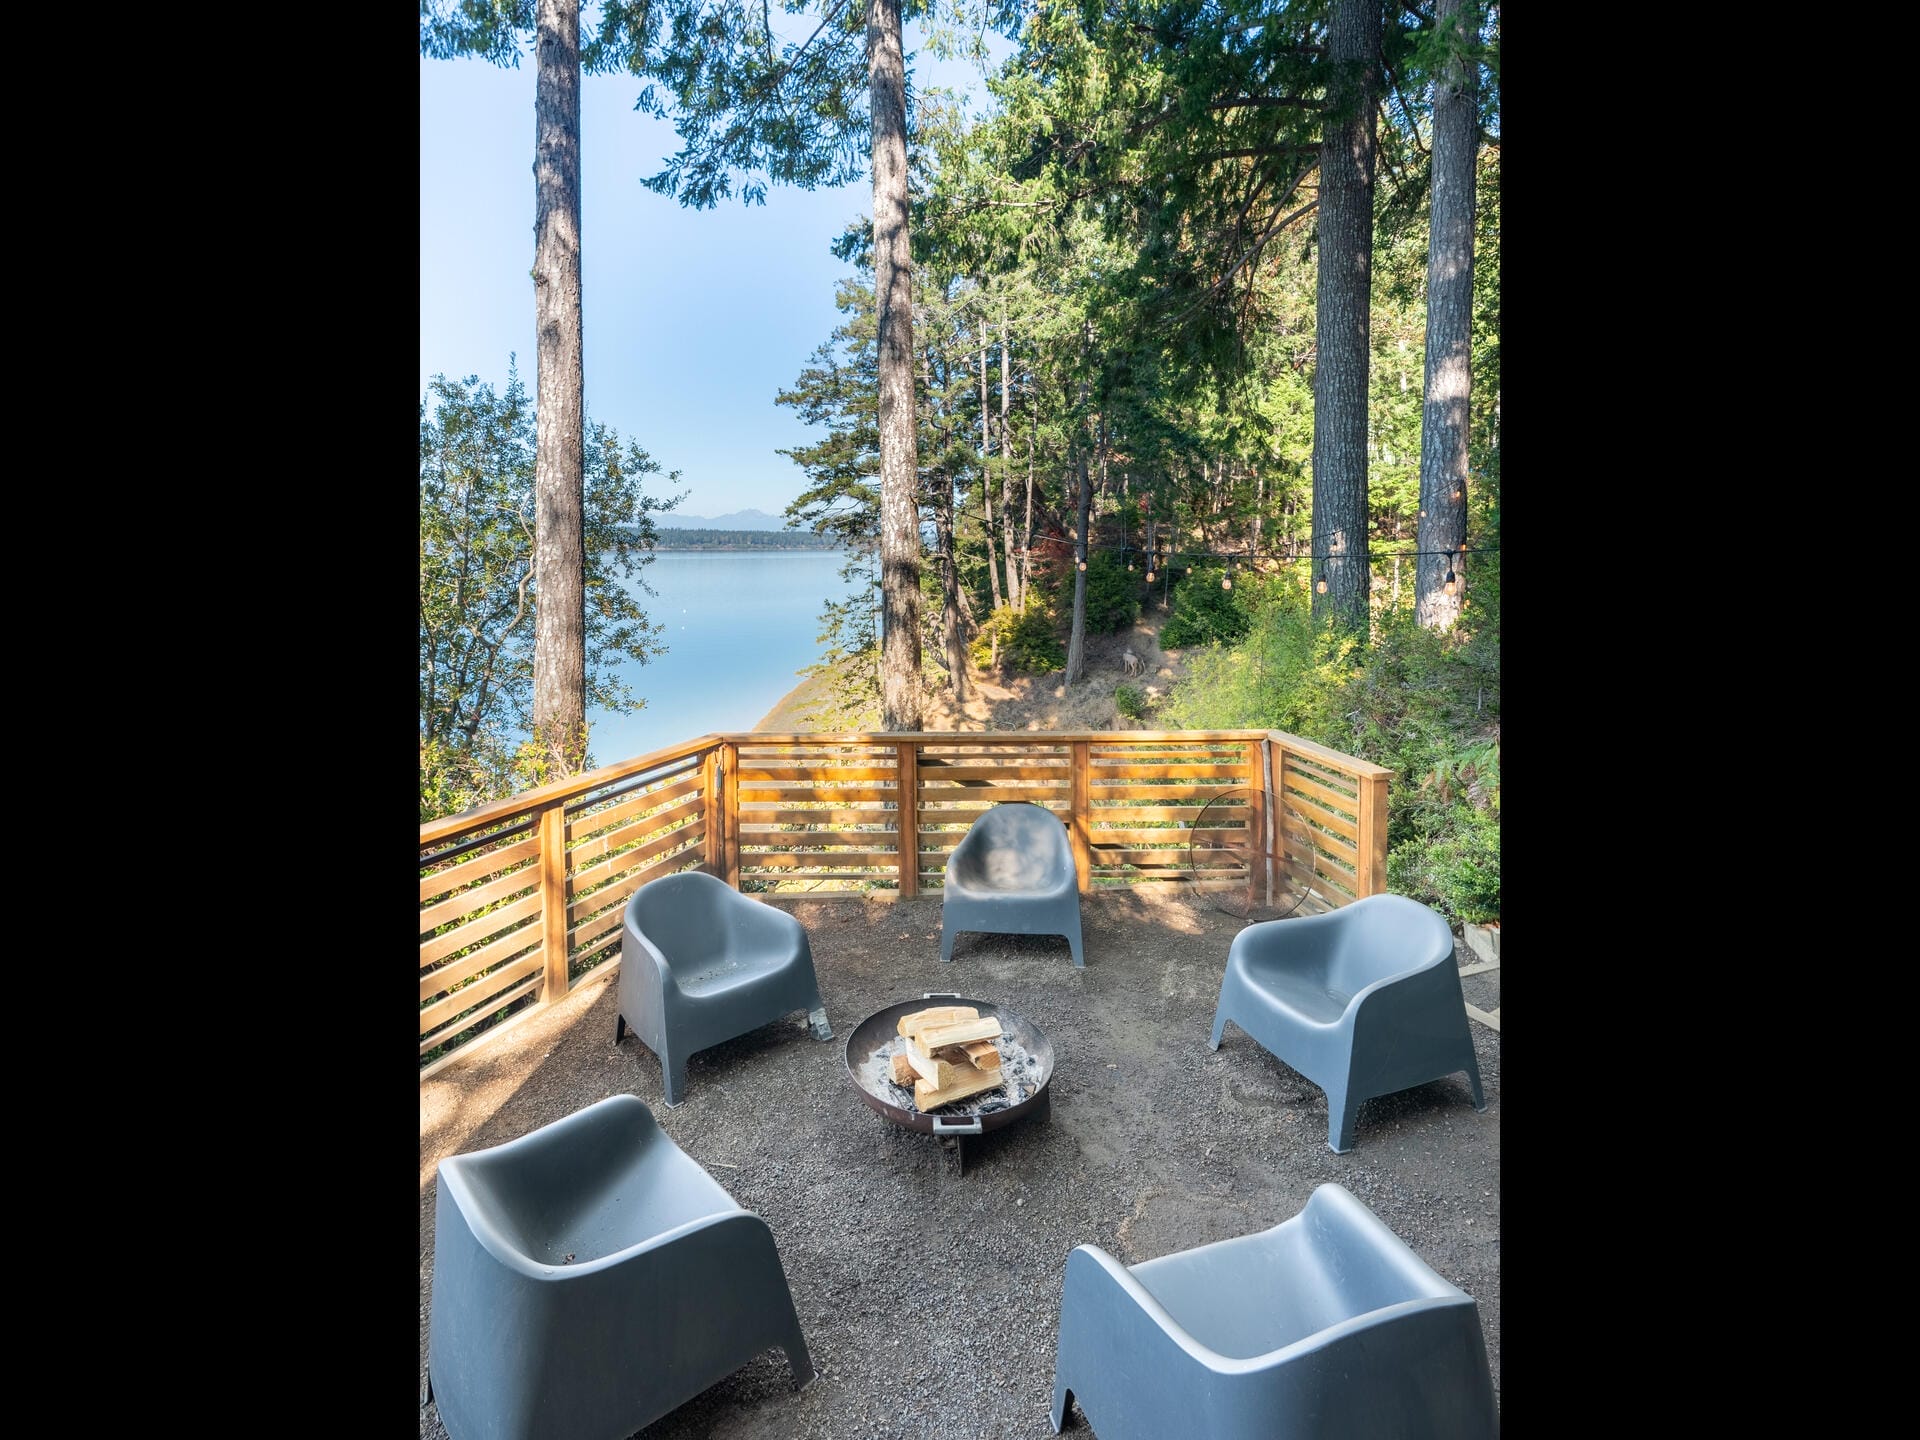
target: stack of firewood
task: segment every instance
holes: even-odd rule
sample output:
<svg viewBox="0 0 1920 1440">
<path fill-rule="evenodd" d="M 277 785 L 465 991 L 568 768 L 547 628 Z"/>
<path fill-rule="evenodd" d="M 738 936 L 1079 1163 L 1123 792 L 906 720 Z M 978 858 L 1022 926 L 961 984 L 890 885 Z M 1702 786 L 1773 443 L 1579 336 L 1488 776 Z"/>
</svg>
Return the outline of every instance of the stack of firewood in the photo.
<svg viewBox="0 0 1920 1440">
<path fill-rule="evenodd" d="M 973 1006 L 940 1006 L 913 1012 L 898 1020 L 898 1033 L 906 1038 L 906 1045 L 891 1057 L 893 1082 L 913 1088 L 916 1108 L 922 1112 L 1004 1085 L 999 1048 L 992 1041 L 1003 1034 L 999 1021 L 994 1017 L 981 1018 Z"/>
</svg>

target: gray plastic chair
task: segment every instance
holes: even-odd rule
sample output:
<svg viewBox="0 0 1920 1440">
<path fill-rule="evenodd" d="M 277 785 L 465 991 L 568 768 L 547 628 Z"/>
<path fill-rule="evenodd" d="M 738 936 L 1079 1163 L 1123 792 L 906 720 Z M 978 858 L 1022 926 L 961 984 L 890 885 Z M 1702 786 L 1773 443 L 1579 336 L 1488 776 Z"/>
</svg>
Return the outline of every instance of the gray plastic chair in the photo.
<svg viewBox="0 0 1920 1440">
<path fill-rule="evenodd" d="M 978 816 L 946 861 L 942 908 L 941 961 L 951 961 L 954 940 L 959 931 L 1066 936 L 1074 966 L 1084 968 L 1077 872 L 1065 825 L 1046 808 L 1026 802 L 1004 802 Z"/>
<path fill-rule="evenodd" d="M 815 1375 L 773 1236 L 762 1218 L 743 1209 L 660 1129 L 643 1100 L 620 1093 L 500 1146 L 442 1160 L 437 1170 L 434 1269 L 430 1288 L 429 1393 L 451 1440 L 624 1440 L 772 1347 L 783 1349 L 798 1387 Z"/>
<path fill-rule="evenodd" d="M 1063 1282 L 1051 1420 L 1057 1434 L 1074 1400 L 1101 1440 L 1163 1440 L 1170 1436 L 1204 1436 L 1211 1440 L 1482 1440 L 1498 1434 L 1498 1420 L 1477 1303 L 1438 1275 L 1348 1191 L 1332 1183 L 1317 1186 L 1301 1213 L 1262 1233 L 1230 1239 L 1126 1267 L 1097 1246 L 1081 1245 L 1070 1253 Z"/>
<path fill-rule="evenodd" d="M 685 1096 L 689 1055 L 758 1028 L 798 1009 L 807 1011 L 812 1034 L 818 1040 L 832 1039 L 804 928 L 788 913 L 742 894 L 705 872 L 689 871 L 656 879 L 637 890 L 627 904 L 617 985 L 616 1046 L 630 1027 L 661 1062 L 666 1104 L 677 1105 Z"/>
<path fill-rule="evenodd" d="M 1232 941 L 1208 1048 L 1218 1050 L 1229 1019 L 1281 1060 L 1326 1091 L 1329 1113 L 1329 1147 L 1339 1154 L 1352 1149 L 1357 1113 L 1365 1100 L 1466 1071 L 1476 1112 L 1486 1108 L 1449 926 L 1440 914 L 1405 896 L 1379 893 L 1323 914 L 1253 924 Z"/>
</svg>

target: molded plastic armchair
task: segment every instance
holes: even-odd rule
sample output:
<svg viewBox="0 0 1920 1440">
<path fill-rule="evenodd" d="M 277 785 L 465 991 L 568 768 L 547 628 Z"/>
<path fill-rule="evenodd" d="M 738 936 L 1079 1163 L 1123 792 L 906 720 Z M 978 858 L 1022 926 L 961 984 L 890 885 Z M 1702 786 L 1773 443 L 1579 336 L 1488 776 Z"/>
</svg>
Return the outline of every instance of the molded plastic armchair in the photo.
<svg viewBox="0 0 1920 1440">
<path fill-rule="evenodd" d="M 1065 827 L 1048 809 L 1026 802 L 1005 802 L 978 816 L 946 862 L 942 909 L 941 961 L 951 961 L 954 939 L 960 931 L 1066 936 L 1074 965 L 1084 968 L 1077 872 Z"/>
<path fill-rule="evenodd" d="M 623 1440 L 772 1347 L 783 1349 L 798 1387 L 815 1376 L 773 1236 L 762 1218 L 743 1209 L 660 1129 L 644 1101 L 620 1093 L 503 1145 L 443 1160 L 437 1169 L 428 1392 L 451 1440 Z"/>
<path fill-rule="evenodd" d="M 737 892 L 723 881 L 701 871 L 688 871 L 653 880 L 636 891 L 627 904 L 617 992 L 616 1045 L 622 1042 L 629 1025 L 661 1062 L 666 1104 L 677 1105 L 685 1095 L 688 1057 L 800 1009 L 806 1011 L 813 1036 L 821 1041 L 832 1038 L 804 928 L 788 913 Z"/>
<path fill-rule="evenodd" d="M 1330 1182 L 1316 1188 L 1301 1213 L 1262 1233 L 1231 1239 L 1126 1267 L 1098 1247 L 1082 1245 L 1070 1252 L 1063 1283 L 1051 1419 L 1058 1433 L 1073 1399 L 1102 1440 L 1159 1440 L 1178 1434 L 1213 1440 L 1350 1440 L 1482 1440 L 1497 1435 L 1498 1422 L 1477 1303 L 1437 1274 L 1348 1191 Z"/>
<path fill-rule="evenodd" d="M 1449 926 L 1440 914 L 1405 896 L 1378 893 L 1323 914 L 1252 924 L 1237 934 L 1230 948 L 1209 1046 L 1217 1051 L 1230 1019 L 1269 1051 L 1326 1092 L 1329 1112 L 1329 1147 L 1339 1154 L 1352 1149 L 1356 1118 L 1362 1101 L 1466 1071 L 1476 1112 L 1486 1108 Z"/>
</svg>

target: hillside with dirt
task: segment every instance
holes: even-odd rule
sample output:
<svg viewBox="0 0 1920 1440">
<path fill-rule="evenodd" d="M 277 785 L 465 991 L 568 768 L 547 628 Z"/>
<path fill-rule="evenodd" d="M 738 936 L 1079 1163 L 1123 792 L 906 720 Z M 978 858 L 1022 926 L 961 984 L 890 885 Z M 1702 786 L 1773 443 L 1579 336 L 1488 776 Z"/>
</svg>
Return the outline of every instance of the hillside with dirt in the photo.
<svg viewBox="0 0 1920 1440">
<path fill-rule="evenodd" d="M 970 666 L 967 699 L 957 704 L 945 685 L 930 687 L 920 728 L 927 731 L 1060 731 L 1153 729 L 1151 710 L 1186 673 L 1181 650 L 1162 650 L 1157 638 L 1167 616 L 1155 606 L 1132 625 L 1115 634 L 1088 636 L 1085 674 L 1080 683 L 1068 688 L 1063 670 L 1032 676 Z M 764 733 L 802 733 L 825 728 L 811 718 L 818 696 L 811 678 L 792 690 L 753 728 Z M 1115 692 L 1125 683 L 1139 688 L 1146 698 L 1148 719 L 1135 721 L 1119 713 Z"/>
</svg>

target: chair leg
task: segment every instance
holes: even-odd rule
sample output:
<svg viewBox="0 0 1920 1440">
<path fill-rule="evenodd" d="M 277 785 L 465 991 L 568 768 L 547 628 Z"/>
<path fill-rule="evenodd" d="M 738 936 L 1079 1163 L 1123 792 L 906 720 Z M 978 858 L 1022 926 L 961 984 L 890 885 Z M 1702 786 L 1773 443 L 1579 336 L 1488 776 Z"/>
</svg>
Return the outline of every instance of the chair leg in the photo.
<svg viewBox="0 0 1920 1440">
<path fill-rule="evenodd" d="M 942 962 L 951 962 L 953 946 L 958 932 L 943 922 L 940 958 Z"/>
<path fill-rule="evenodd" d="M 803 1336 L 796 1325 L 790 1339 L 782 1343 L 781 1347 L 786 1356 L 793 1379 L 794 1390 L 802 1389 L 817 1377 Z"/>
<path fill-rule="evenodd" d="M 1210 1039 L 1208 1046 L 1209 1050 L 1217 1051 L 1222 1043 L 1225 1026 L 1229 1018 L 1223 1001 L 1217 1008 Z"/>
<path fill-rule="evenodd" d="M 1077 929 L 1067 933 L 1066 937 L 1069 943 L 1073 966 L 1077 968 L 1084 968 L 1084 955 L 1081 935 Z"/>
<path fill-rule="evenodd" d="M 1362 1103 L 1362 1098 L 1352 1094 L 1346 1086 L 1337 1089 L 1329 1087 L 1326 1091 L 1329 1110 L 1329 1148 L 1338 1154 L 1349 1153 L 1353 1147 L 1357 1116 Z"/>
<path fill-rule="evenodd" d="M 616 1012 L 616 1030 L 615 1045 L 617 1046 L 622 1043 L 626 1032 L 626 1023 L 623 1015 Z"/>
<path fill-rule="evenodd" d="M 1057 1375 L 1055 1382 L 1050 1414 L 1051 1424 L 1054 1433 L 1061 1433 L 1065 1426 L 1069 1413 L 1072 1397 L 1064 1377 Z"/>
<path fill-rule="evenodd" d="M 818 1041 L 832 1040 L 833 1032 L 823 1005 L 817 1005 L 809 1012 L 808 1019 L 811 1035 Z"/>
<path fill-rule="evenodd" d="M 683 1057 L 673 1057 L 670 1052 L 661 1055 L 665 1103 L 671 1107 L 679 1104 L 684 1098 L 687 1087 L 687 1060 Z"/>
<path fill-rule="evenodd" d="M 1476 1112 L 1484 1113 L 1487 1107 L 1476 1057 L 1469 1048 L 1465 1068 L 1469 1080 L 1473 1104 Z"/>
</svg>

